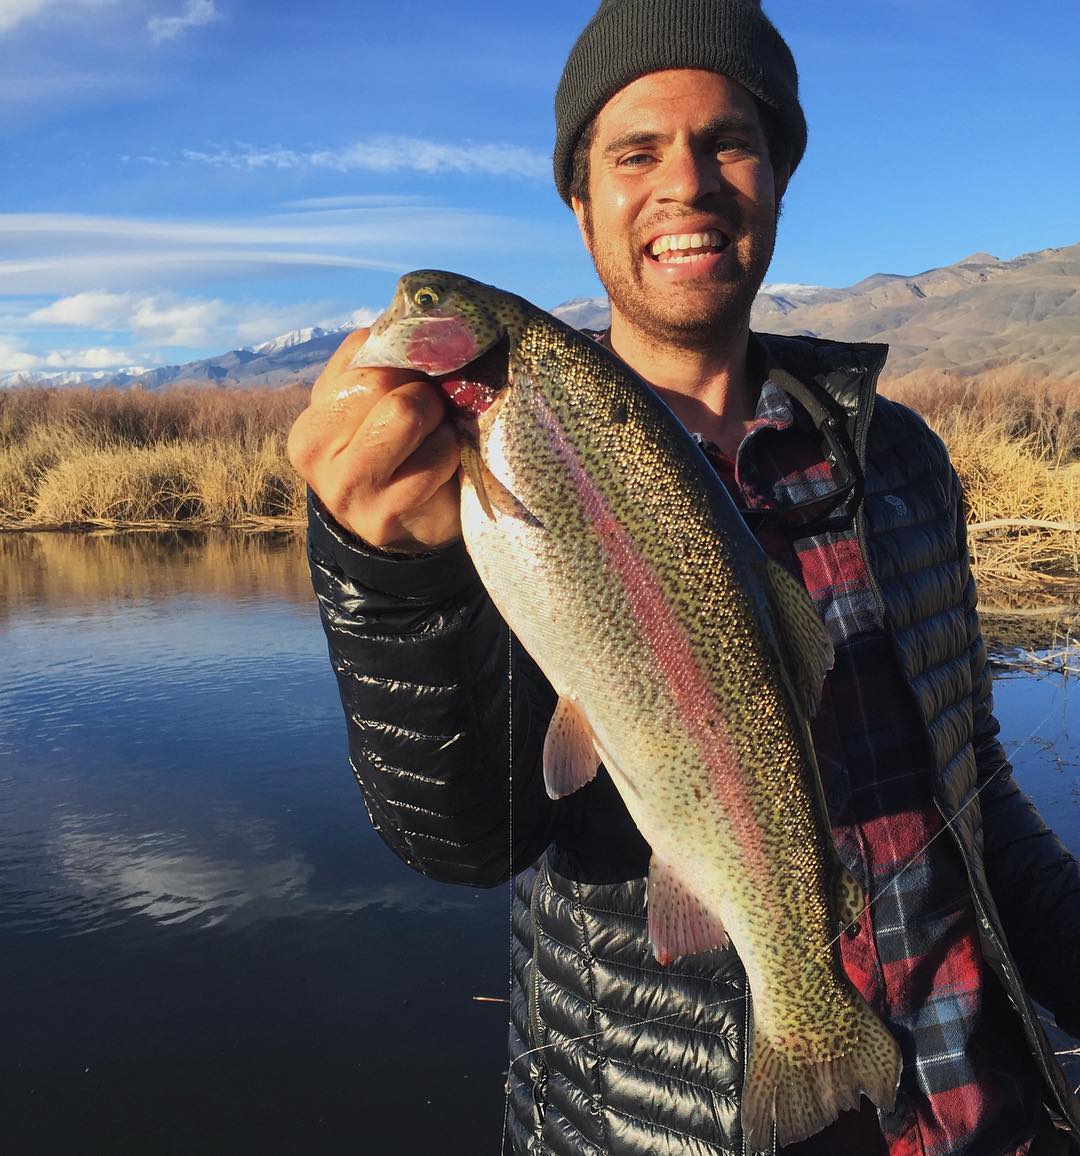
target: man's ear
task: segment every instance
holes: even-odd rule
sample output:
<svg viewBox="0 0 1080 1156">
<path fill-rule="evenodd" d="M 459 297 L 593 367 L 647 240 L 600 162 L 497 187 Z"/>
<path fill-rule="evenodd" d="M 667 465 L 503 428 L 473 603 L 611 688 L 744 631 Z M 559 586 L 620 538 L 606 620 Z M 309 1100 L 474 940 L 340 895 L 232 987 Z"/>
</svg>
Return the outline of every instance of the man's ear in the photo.
<svg viewBox="0 0 1080 1156">
<path fill-rule="evenodd" d="M 588 230 L 586 222 L 587 216 L 587 207 L 577 196 L 571 196 L 571 206 L 577 221 L 583 243 L 588 253 L 592 256 L 592 251 L 589 239 Z"/>
</svg>

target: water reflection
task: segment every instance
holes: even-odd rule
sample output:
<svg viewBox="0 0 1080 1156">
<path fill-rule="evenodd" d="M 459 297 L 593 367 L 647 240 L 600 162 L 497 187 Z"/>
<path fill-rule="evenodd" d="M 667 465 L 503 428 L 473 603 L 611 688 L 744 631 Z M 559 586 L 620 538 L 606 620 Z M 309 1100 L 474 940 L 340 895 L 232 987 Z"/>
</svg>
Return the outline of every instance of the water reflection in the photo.
<svg viewBox="0 0 1080 1156">
<path fill-rule="evenodd" d="M 461 1140 L 447 1154 L 472 1152 L 475 1121 L 500 1118 L 505 1023 L 500 1005 L 476 1005 L 470 995 L 505 990 L 506 895 L 440 887 L 403 868 L 372 832 L 346 762 L 340 707 L 297 535 L 0 535 L 0 654 L 0 955 L 5 961 L 0 1003 L 0 1152 L 19 1152 L 422 1152 L 436 1125 Z M 449 1075 L 435 1039 L 460 1039 Z"/>
<path fill-rule="evenodd" d="M 303 554 L 303 537 L 301 531 L 278 531 L 262 533 L 220 533 L 179 530 L 170 532 L 0 533 L 0 617 L 26 613 L 27 606 L 50 607 L 90 606 L 131 600 L 172 599 L 182 594 L 240 598 L 268 596 L 300 604 L 310 602 L 312 596 Z"/>
<path fill-rule="evenodd" d="M 505 1009 L 472 1002 L 472 995 L 505 993 L 507 932 L 506 892 L 480 893 L 430 883 L 400 865 L 373 834 L 348 770 L 339 703 L 306 574 L 299 535 L 0 535 L 0 957 L 5 961 L 0 1001 L 0 1151 L 31 1153 L 349 1152 L 429 1156 L 435 1135 L 441 1156 L 497 1151 L 505 1038 Z M 999 680 L 999 712 L 1022 782 L 1073 849 L 1080 848 L 1080 784 L 1076 778 L 1076 684 L 1013 674 Z"/>
</svg>

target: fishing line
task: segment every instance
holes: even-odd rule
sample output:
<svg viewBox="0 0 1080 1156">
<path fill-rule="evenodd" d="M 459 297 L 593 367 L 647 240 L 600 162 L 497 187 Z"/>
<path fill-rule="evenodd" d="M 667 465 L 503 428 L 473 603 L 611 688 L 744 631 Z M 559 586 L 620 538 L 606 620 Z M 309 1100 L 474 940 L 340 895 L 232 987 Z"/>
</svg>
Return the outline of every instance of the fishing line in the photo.
<svg viewBox="0 0 1080 1156">
<path fill-rule="evenodd" d="M 514 813 L 513 767 L 514 759 L 513 730 L 513 635 L 508 626 L 507 673 L 508 725 L 508 863 L 509 888 L 508 911 L 509 926 L 508 943 L 508 997 L 510 1022 L 508 1026 L 512 1031 L 513 1023 L 514 955 L 514 901 L 515 895 L 513 819 Z M 504 1088 L 504 1109 L 500 1156 L 505 1156 L 509 1122 L 511 1088 L 510 1071 L 512 1064 L 508 1064 L 507 1076 Z"/>
<path fill-rule="evenodd" d="M 948 829 L 1010 763 L 1015 756 L 1039 733 L 1053 715 L 1053 709 L 1012 752 L 1012 757 L 1004 759 L 1001 763 L 957 811 L 921 848 L 912 854 L 908 860 L 868 901 L 863 909 L 864 913 L 893 886 L 900 878 L 929 848 L 936 839 Z M 576 1037 L 569 1037 L 557 1044 L 546 1044 L 528 1050 L 515 1057 L 510 1063 L 507 1075 L 507 1088 L 509 1084 L 510 1069 L 522 1058 L 571 1042 L 580 1042 L 601 1037 L 617 1028 L 643 1027 L 682 1015 L 685 1011 L 681 1010 L 645 1019 L 635 1020 L 627 1024 L 614 1024 L 606 1028 Z M 742 995 L 701 1005 L 699 1010 L 706 1011 L 743 1001 L 746 997 L 745 991 Z M 831 948 L 847 931 L 845 926 L 827 946 Z M 611 1009 L 606 1009 L 608 1014 L 619 1014 Z M 847 926 L 858 923 L 857 919 Z"/>
<path fill-rule="evenodd" d="M 975 801 L 1003 770 L 1010 765 L 1012 759 L 1007 757 L 971 795 L 952 817 L 944 820 L 942 827 L 917 851 L 899 869 L 888 882 L 883 885 L 877 894 L 868 899 L 860 914 L 865 914 L 884 895 L 887 890 L 895 885 L 903 875 L 929 848 L 940 836 L 950 829 L 971 803 Z M 1013 757 L 1039 733 L 1055 712 L 1051 710 L 1023 741 L 1012 752 Z M 851 927 L 857 927 L 859 920 L 858 916 L 843 927 L 826 947 L 831 949 Z"/>
</svg>

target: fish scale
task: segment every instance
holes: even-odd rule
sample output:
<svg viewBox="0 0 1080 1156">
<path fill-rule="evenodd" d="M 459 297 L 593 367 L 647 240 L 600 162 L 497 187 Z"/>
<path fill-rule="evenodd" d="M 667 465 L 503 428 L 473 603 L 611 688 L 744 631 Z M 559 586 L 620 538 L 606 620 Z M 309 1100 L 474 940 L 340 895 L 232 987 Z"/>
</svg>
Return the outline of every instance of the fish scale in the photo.
<svg viewBox="0 0 1080 1156">
<path fill-rule="evenodd" d="M 354 364 L 406 366 L 440 377 L 479 378 L 484 402 L 455 418 L 463 444 L 462 525 L 467 548 L 496 606 L 560 695 L 543 750 L 549 793 L 559 798 L 592 779 L 601 758 L 652 851 L 647 906 L 650 939 L 659 962 L 732 943 L 744 964 L 753 999 L 753 1033 L 742 1098 L 742 1125 L 751 1148 L 766 1148 L 774 1128 L 782 1145 L 815 1133 L 865 1094 L 881 1109 L 892 1110 L 901 1067 L 897 1043 L 843 974 L 836 942 L 839 928 L 859 917 L 866 898 L 836 856 L 808 729 L 833 652 L 820 618 L 800 584 L 765 555 L 690 435 L 650 387 L 602 347 L 522 299 L 451 273 L 420 271 L 406 276 Z M 506 362 L 492 378 L 471 363 L 505 342 Z"/>
</svg>

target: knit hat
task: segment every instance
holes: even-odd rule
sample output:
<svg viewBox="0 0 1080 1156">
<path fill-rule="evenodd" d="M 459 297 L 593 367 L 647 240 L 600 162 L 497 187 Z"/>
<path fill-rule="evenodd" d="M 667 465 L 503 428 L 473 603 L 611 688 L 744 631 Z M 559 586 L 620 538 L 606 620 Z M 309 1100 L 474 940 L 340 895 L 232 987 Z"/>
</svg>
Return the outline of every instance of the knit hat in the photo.
<svg viewBox="0 0 1080 1156">
<path fill-rule="evenodd" d="M 569 204 L 574 149 L 585 127 L 611 96 L 633 80 L 651 72 L 673 69 L 699 69 L 717 72 L 734 80 L 775 113 L 789 150 L 792 172 L 805 152 L 807 128 L 799 101 L 797 71 L 789 48 L 761 9 L 760 0 L 603 0 L 570 52 L 555 98 L 556 140 L 553 161 L 555 183 L 562 199 Z"/>
</svg>

